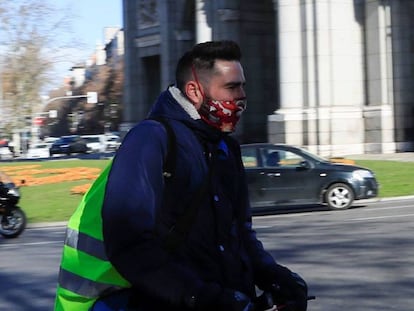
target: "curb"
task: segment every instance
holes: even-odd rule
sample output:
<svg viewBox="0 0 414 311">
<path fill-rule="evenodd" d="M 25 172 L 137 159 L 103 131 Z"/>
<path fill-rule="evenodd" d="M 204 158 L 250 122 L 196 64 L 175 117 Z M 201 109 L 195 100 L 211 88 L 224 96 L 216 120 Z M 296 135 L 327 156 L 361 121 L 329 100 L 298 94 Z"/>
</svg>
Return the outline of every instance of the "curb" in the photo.
<svg viewBox="0 0 414 311">
<path fill-rule="evenodd" d="M 68 222 L 66 221 L 62 221 L 60 222 L 45 222 L 33 223 L 29 223 L 27 224 L 26 229 L 44 228 L 51 227 L 66 227 Z"/>
<path fill-rule="evenodd" d="M 354 201 L 356 203 L 372 203 L 386 201 L 392 201 L 405 200 L 414 199 L 414 195 L 411 195 L 407 196 L 391 197 L 379 198 L 365 199 Z"/>
<path fill-rule="evenodd" d="M 411 196 L 390 197 L 381 198 L 377 198 L 358 200 L 354 202 L 358 203 L 362 203 L 360 204 L 368 203 L 372 203 L 386 201 L 392 201 L 405 200 L 414 199 L 414 195 L 409 195 Z M 50 227 L 66 227 L 68 222 L 66 221 L 62 221 L 60 222 L 47 222 L 31 223 L 27 224 L 26 230 L 27 229 L 45 228 Z"/>
</svg>

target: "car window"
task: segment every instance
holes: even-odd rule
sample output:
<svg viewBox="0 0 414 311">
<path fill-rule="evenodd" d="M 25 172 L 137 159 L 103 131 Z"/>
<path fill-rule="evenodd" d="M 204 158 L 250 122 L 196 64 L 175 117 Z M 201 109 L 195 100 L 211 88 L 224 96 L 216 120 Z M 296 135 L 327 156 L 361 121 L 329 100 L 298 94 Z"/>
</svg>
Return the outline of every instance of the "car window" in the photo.
<svg viewBox="0 0 414 311">
<path fill-rule="evenodd" d="M 46 144 L 35 144 L 33 147 L 33 149 L 42 149 L 50 147 Z"/>
<path fill-rule="evenodd" d="M 305 161 L 305 159 L 301 156 L 293 152 L 287 151 L 282 151 L 282 157 L 280 162 L 280 166 L 285 167 L 296 167 L 300 165 L 302 161 Z"/>
<path fill-rule="evenodd" d="M 280 166 L 280 151 L 274 150 L 262 150 L 266 152 L 263 153 L 263 162 L 265 167 L 276 167 Z"/>
<path fill-rule="evenodd" d="M 286 168 L 293 167 L 295 168 L 301 164 L 301 162 L 305 160 L 302 156 L 293 152 L 284 150 L 263 148 L 260 152 L 262 160 L 263 166 L 268 168 L 277 167 L 284 167 Z"/>
<path fill-rule="evenodd" d="M 79 138 L 75 136 L 65 136 L 67 137 L 62 137 L 60 141 L 62 143 L 70 143 L 76 140 L 77 139 Z"/>
<path fill-rule="evenodd" d="M 91 136 L 92 137 L 81 137 L 89 143 L 100 143 L 100 139 L 99 137 L 95 137 Z"/>
<path fill-rule="evenodd" d="M 257 167 L 258 165 L 256 150 L 255 148 L 243 148 L 242 151 L 242 159 L 244 166 L 244 167 L 248 168 Z"/>
</svg>

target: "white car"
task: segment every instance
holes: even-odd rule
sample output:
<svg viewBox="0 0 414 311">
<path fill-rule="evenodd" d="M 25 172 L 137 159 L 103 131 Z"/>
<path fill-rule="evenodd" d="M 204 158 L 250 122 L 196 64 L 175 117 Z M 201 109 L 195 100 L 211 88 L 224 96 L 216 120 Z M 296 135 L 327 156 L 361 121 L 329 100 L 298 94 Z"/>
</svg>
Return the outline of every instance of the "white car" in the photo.
<svg viewBox="0 0 414 311">
<path fill-rule="evenodd" d="M 106 139 L 105 143 L 106 147 L 106 151 L 116 151 L 120 145 L 121 144 L 121 140 L 119 136 L 117 135 L 106 135 Z"/>
<path fill-rule="evenodd" d="M 0 159 L 4 160 L 2 159 L 8 160 L 13 158 L 13 155 L 9 148 L 10 147 L 0 147 Z"/>
<path fill-rule="evenodd" d="M 50 144 L 48 143 L 36 143 L 32 145 L 28 148 L 27 155 L 26 157 L 29 159 L 42 158 L 48 158 L 49 156 L 49 152 Z"/>
<path fill-rule="evenodd" d="M 88 152 L 97 153 L 101 152 L 105 152 L 106 146 L 105 141 L 105 135 L 82 135 L 81 137 L 86 143 L 88 148 Z"/>
</svg>

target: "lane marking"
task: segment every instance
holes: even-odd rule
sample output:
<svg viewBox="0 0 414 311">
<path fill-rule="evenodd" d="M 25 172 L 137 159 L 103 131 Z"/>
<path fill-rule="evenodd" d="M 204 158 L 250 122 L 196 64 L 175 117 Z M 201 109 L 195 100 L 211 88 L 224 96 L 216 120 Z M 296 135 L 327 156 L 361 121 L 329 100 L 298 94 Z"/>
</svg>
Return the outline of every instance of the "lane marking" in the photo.
<svg viewBox="0 0 414 311">
<path fill-rule="evenodd" d="M 7 244 L 3 244 L 5 245 L 0 244 L 0 248 L 15 247 L 25 246 L 42 245 L 56 244 L 58 243 L 62 245 L 63 247 L 64 242 L 62 241 L 44 241 L 42 242 L 35 242 L 25 243 Z"/>
<path fill-rule="evenodd" d="M 367 208 L 361 207 L 361 211 L 363 208 L 364 212 L 365 210 L 368 211 L 386 210 L 391 209 L 400 209 L 409 208 L 413 208 L 413 206 L 411 205 L 404 205 L 400 206 L 395 206 L 389 207 L 391 206 L 383 207 L 371 207 Z"/>
<path fill-rule="evenodd" d="M 392 218 L 396 218 L 407 217 L 414 216 L 414 212 L 413 214 L 409 214 L 395 215 L 382 216 L 370 217 L 356 218 L 345 220 L 343 221 L 357 221 L 374 220 L 383 219 Z"/>
</svg>

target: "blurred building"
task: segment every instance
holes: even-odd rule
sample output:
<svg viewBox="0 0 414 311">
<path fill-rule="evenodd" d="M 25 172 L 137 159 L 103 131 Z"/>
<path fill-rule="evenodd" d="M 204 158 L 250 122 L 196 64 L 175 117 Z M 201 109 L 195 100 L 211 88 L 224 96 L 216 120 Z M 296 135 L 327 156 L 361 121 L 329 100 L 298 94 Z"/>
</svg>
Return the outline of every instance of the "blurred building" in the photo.
<svg viewBox="0 0 414 311">
<path fill-rule="evenodd" d="M 247 1 L 149 1 L 123 0 L 125 43 L 125 76 L 123 101 L 124 105 L 124 119 L 123 130 L 126 131 L 138 121 L 146 117 L 150 107 L 158 96 L 161 90 L 165 90 L 169 85 L 174 83 L 175 67 L 179 57 L 196 43 L 213 39 L 232 39 L 240 43 L 243 53 L 243 61 L 247 78 L 248 112 L 243 116 L 242 123 L 236 134 L 242 141 L 262 141 L 267 139 L 267 116 L 275 111 L 277 100 L 276 34 L 274 5 L 272 0 Z"/>
<path fill-rule="evenodd" d="M 124 53 L 124 33 L 122 29 L 118 27 L 104 27 L 104 44 L 100 43 L 96 44 L 95 50 L 90 58 L 86 64 L 85 71 L 83 75 L 84 79 L 92 79 L 96 71 L 96 66 L 109 65 L 114 65 L 120 61 L 123 57 Z"/>
<path fill-rule="evenodd" d="M 322 155 L 341 155 L 361 153 L 385 153 L 414 150 L 414 93 L 413 86 L 414 21 L 411 17 L 414 12 L 414 1 L 398 0 L 347 0 L 337 1 L 315 0 L 264 0 L 260 1 L 238 0 L 187 0 L 178 1 L 124 0 L 125 63 L 124 112 L 124 131 L 143 118 L 160 92 L 174 81 L 174 70 L 178 58 L 195 43 L 209 40 L 232 39 L 240 44 L 243 54 L 243 63 L 247 80 L 248 108 L 236 135 L 241 142 L 269 141 L 304 146 Z"/>
<path fill-rule="evenodd" d="M 111 130 L 112 131 L 118 130 L 120 120 L 119 111 L 122 107 L 123 61 L 124 47 L 123 30 L 119 27 L 105 27 L 103 31 L 104 37 L 103 43 L 97 43 L 91 56 L 87 61 L 74 65 L 70 70 L 70 75 L 66 77 L 62 86 L 58 89 L 51 91 L 44 110 L 50 114 L 40 128 L 41 136 L 59 136 L 71 134 L 93 134 Z M 97 94 L 97 101 L 88 102 L 88 92 Z M 54 117 L 49 117 L 52 110 Z"/>
<path fill-rule="evenodd" d="M 123 30 L 117 27 L 106 27 L 104 30 L 105 45 L 106 59 L 113 59 L 117 60 L 123 56 L 124 54 L 124 37 Z"/>
<path fill-rule="evenodd" d="M 80 87 L 85 81 L 86 66 L 83 64 L 77 64 L 73 66 L 70 68 L 71 74 L 70 83 L 72 88 L 75 87 Z"/>
</svg>

